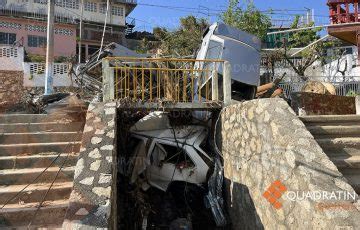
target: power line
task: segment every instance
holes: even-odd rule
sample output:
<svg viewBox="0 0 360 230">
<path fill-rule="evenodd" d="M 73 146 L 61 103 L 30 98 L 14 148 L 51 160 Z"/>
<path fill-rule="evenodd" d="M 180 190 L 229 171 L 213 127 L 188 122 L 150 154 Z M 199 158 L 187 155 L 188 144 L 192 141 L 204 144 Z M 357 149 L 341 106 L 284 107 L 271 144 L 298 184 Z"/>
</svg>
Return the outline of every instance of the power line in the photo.
<svg viewBox="0 0 360 230">
<path fill-rule="evenodd" d="M 151 7 L 165 8 L 168 9 L 181 11 L 188 12 L 199 13 L 199 11 L 205 11 L 203 10 L 215 12 L 222 13 L 226 12 L 226 9 L 220 9 L 208 8 L 207 6 L 205 10 L 205 8 L 200 6 L 196 8 L 197 7 L 185 7 L 181 6 L 165 5 L 152 4 L 142 3 L 138 3 L 138 5 L 146 6 Z M 295 16 L 300 14 L 280 13 L 274 13 L 277 12 L 307 12 L 307 10 L 303 9 L 269 9 L 267 10 L 259 10 L 259 12 L 263 13 L 279 15 L 288 15 Z M 327 15 L 315 15 L 313 16 L 322 17 L 330 17 Z M 212 15 L 216 15 L 218 14 L 212 13 Z"/>
</svg>

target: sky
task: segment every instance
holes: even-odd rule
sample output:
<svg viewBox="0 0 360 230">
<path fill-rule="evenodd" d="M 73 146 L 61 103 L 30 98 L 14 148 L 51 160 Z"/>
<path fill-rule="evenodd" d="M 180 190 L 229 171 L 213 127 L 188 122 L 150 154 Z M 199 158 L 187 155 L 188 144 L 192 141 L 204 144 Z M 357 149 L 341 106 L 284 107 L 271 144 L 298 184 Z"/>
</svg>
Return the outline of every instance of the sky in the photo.
<svg viewBox="0 0 360 230">
<path fill-rule="evenodd" d="M 173 29 L 177 27 L 179 22 L 179 18 L 189 15 L 193 15 L 199 17 L 210 18 L 212 22 L 218 21 L 218 14 L 225 10 L 228 5 L 228 0 L 138 0 L 138 5 L 135 9 L 129 16 L 136 19 L 136 30 L 140 31 L 144 30 L 151 31 L 153 27 L 161 26 Z M 306 14 L 306 8 L 310 9 L 314 9 L 315 21 L 317 25 L 322 25 L 329 24 L 327 1 L 325 0 L 254 0 L 256 7 L 262 11 L 266 11 L 272 9 L 274 13 L 271 16 L 276 23 L 281 24 L 289 23 L 293 19 L 296 14 Z"/>
</svg>

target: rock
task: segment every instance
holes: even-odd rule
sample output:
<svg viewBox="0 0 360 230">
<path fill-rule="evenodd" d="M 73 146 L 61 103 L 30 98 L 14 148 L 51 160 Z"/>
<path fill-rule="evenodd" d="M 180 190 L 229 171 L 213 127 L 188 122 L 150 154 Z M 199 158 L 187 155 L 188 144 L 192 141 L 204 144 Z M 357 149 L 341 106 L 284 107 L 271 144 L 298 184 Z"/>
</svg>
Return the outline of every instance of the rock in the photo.
<svg viewBox="0 0 360 230">
<path fill-rule="evenodd" d="M 86 132 L 90 132 L 94 130 L 92 126 L 85 125 L 84 130 L 83 132 L 86 133 Z"/>
<path fill-rule="evenodd" d="M 94 177 L 88 177 L 84 179 L 79 182 L 80 183 L 84 185 L 92 185 L 94 180 Z"/>
<path fill-rule="evenodd" d="M 84 159 L 80 158 L 82 159 L 79 159 L 76 165 L 74 176 L 74 179 L 76 179 L 82 172 L 84 168 Z"/>
<path fill-rule="evenodd" d="M 111 151 L 115 148 L 114 147 L 113 145 L 106 145 L 104 146 L 103 146 L 99 149 L 102 150 L 107 150 Z"/>
<path fill-rule="evenodd" d="M 80 216 L 85 216 L 89 214 L 89 213 L 85 208 L 81 208 L 74 214 Z"/>
<path fill-rule="evenodd" d="M 99 180 L 99 182 L 97 183 L 101 184 L 110 183 L 112 178 L 112 175 L 110 174 L 106 174 L 100 173 Z"/>
<path fill-rule="evenodd" d="M 110 138 L 114 138 L 115 136 L 115 131 L 113 130 L 109 132 L 108 132 L 106 136 Z"/>
<path fill-rule="evenodd" d="M 96 195 L 100 197 L 103 196 L 109 198 L 110 198 L 111 190 L 111 186 L 109 186 L 105 188 L 101 187 L 94 187 L 92 190 L 92 192 L 96 194 Z"/>
<path fill-rule="evenodd" d="M 102 138 L 98 137 L 93 137 L 91 140 L 91 142 L 93 145 L 98 144 L 102 142 Z"/>
<path fill-rule="evenodd" d="M 106 104 L 105 103 L 105 107 L 116 107 L 116 102 L 111 102 Z"/>
<path fill-rule="evenodd" d="M 97 129 L 95 132 L 96 135 L 102 135 L 106 132 L 103 130 L 102 130 Z"/>
<path fill-rule="evenodd" d="M 93 150 L 89 153 L 89 157 L 94 159 L 98 159 L 101 158 L 101 155 L 98 148 L 97 148 Z"/>
<path fill-rule="evenodd" d="M 94 171 L 98 171 L 98 169 L 99 169 L 101 164 L 101 160 L 96 160 L 95 162 L 91 163 L 90 168 L 90 170 Z"/>
</svg>

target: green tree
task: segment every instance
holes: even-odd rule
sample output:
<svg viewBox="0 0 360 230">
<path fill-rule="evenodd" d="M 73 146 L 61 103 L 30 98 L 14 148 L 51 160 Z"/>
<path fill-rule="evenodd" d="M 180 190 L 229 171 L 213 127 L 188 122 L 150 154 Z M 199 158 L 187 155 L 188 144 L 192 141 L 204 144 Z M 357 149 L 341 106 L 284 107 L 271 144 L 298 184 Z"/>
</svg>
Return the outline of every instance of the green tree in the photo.
<svg viewBox="0 0 360 230">
<path fill-rule="evenodd" d="M 301 62 L 297 62 L 297 65 L 295 65 L 292 55 L 294 51 L 294 48 L 303 48 L 318 40 L 320 38 L 318 33 L 321 29 L 304 29 L 306 30 L 301 30 L 290 33 L 288 41 L 284 40 L 283 45 L 283 55 L 286 60 L 295 72 L 299 75 L 302 80 L 306 81 L 309 78 L 305 76 L 305 71 L 317 61 L 321 61 L 323 63 L 324 52 L 329 45 L 325 42 L 318 42 L 307 48 L 302 51 L 296 56 L 301 58 L 302 60 Z M 314 23 L 312 22 L 308 24 L 300 24 L 300 16 L 296 16 L 294 21 L 291 26 L 291 29 L 305 28 L 314 26 Z"/>
<path fill-rule="evenodd" d="M 268 31 L 272 24 L 270 18 L 266 15 L 259 11 L 255 6 L 252 0 L 245 0 L 244 2 L 246 6 L 241 8 L 239 0 L 229 0 L 229 5 L 227 9 L 219 18 L 226 24 L 239 29 L 245 31 L 258 37 L 263 40 L 266 38 Z"/>
<path fill-rule="evenodd" d="M 154 28 L 153 32 L 157 40 L 161 41 L 160 49 L 161 49 L 164 55 L 169 55 L 182 56 L 193 55 L 201 44 L 202 40 L 202 36 L 204 32 L 209 25 L 207 24 L 206 19 L 201 18 L 199 19 L 193 16 L 188 16 L 180 19 L 180 27 L 173 31 L 170 31 L 165 28 L 159 28 L 161 27 Z"/>
</svg>

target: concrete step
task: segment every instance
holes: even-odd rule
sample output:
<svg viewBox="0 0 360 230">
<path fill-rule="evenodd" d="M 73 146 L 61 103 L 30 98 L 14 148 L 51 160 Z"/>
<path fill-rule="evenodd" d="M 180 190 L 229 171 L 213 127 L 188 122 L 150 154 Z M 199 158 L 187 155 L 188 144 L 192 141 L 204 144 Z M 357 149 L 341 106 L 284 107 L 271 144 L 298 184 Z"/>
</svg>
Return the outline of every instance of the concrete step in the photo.
<svg viewBox="0 0 360 230">
<path fill-rule="evenodd" d="M 70 154 L 69 157 L 67 153 L 64 153 L 59 156 L 57 160 L 55 160 L 58 154 L 57 153 L 53 153 L 51 154 L 23 156 L 0 156 L 0 170 L 11 169 L 37 168 L 41 168 L 48 167 L 55 159 L 54 166 L 58 166 L 62 165 L 62 163 L 67 157 L 67 162 L 65 166 L 75 166 L 78 158 L 78 154 Z"/>
<path fill-rule="evenodd" d="M 40 143 L 18 144 L 11 144 L 5 145 L 1 144 L 0 147 L 0 156 L 6 156 L 27 155 L 33 155 L 38 153 L 51 152 L 69 153 L 74 152 L 79 152 L 81 143 L 80 141 L 76 142 L 64 142 L 44 143 Z"/>
<path fill-rule="evenodd" d="M 43 183 L 41 184 L 33 184 L 28 187 L 23 191 L 15 198 L 13 200 L 9 200 L 15 196 L 23 189 L 27 186 L 25 185 L 20 185 L 0 186 L 0 207 L 7 203 L 10 204 L 25 204 L 37 202 L 40 202 L 43 197 L 52 184 L 50 183 Z M 64 200 L 69 199 L 73 184 L 72 182 L 57 182 L 53 184 L 46 197 L 46 201 Z"/>
<path fill-rule="evenodd" d="M 35 219 L 33 219 L 34 214 L 37 209 L 38 203 L 33 203 L 24 205 L 14 204 L 6 206 L 4 209 L 0 209 L 0 228 L 11 227 L 18 229 L 17 226 L 21 227 L 26 226 L 32 221 L 32 225 L 31 229 L 41 226 L 47 227 L 48 226 L 59 226 L 63 223 L 65 215 L 68 205 L 68 200 L 59 200 L 55 201 L 45 202 L 39 210 L 37 215 Z"/>
<path fill-rule="evenodd" d="M 356 148 L 336 148 L 324 149 L 324 146 L 323 149 L 327 156 L 331 157 L 329 158 L 336 157 L 347 157 L 356 156 L 360 156 L 360 150 Z"/>
<path fill-rule="evenodd" d="M 312 116 L 304 116 L 299 118 L 306 124 L 309 125 L 320 125 L 324 124 L 329 125 L 341 125 L 345 124 L 356 125 L 360 125 L 360 115 L 316 115 Z"/>
<path fill-rule="evenodd" d="M 16 123 L 4 124 L 0 124 L 0 133 L 24 133 L 43 132 L 73 132 L 82 131 L 84 124 L 83 122 L 60 123 L 58 122 L 48 122 L 46 123 Z"/>
<path fill-rule="evenodd" d="M 82 132 L 40 132 L 36 133 L 0 133 L 0 144 L 16 144 L 37 143 L 60 142 L 81 141 L 82 136 Z"/>
<path fill-rule="evenodd" d="M 357 193 L 360 194 L 360 169 L 354 168 L 341 168 L 343 169 L 339 169 L 339 170 L 344 176 L 348 181 L 350 185 L 354 188 Z"/>
<path fill-rule="evenodd" d="M 0 124 L 17 123 L 43 123 L 57 121 L 64 121 L 66 120 L 71 121 L 78 120 L 76 121 L 83 120 L 83 118 L 79 119 L 73 119 L 76 114 L 79 114 L 79 111 L 76 112 L 66 113 L 65 112 L 61 113 L 51 114 L 50 115 L 46 114 L 0 114 Z"/>
<path fill-rule="evenodd" d="M 45 168 L 38 168 L 16 169 L 0 170 L 0 186 L 7 185 L 20 185 L 32 183 L 35 178 L 39 176 L 39 178 L 33 183 L 51 183 L 59 170 L 59 167 L 50 167 L 44 172 Z M 75 167 L 66 167 L 61 170 L 55 182 L 69 182 L 73 181 Z"/>
<path fill-rule="evenodd" d="M 359 175 L 360 173 L 360 156 L 336 156 L 338 157 L 334 157 L 330 158 L 333 163 L 338 167 L 338 169 L 350 168 L 354 168 L 359 169 Z"/>
<path fill-rule="evenodd" d="M 359 137 L 360 139 L 360 125 L 347 126 L 343 125 L 339 126 L 334 126 L 330 125 L 330 126 L 323 124 L 325 125 L 313 126 L 307 126 L 307 128 L 310 132 L 315 138 L 328 138 L 349 137 Z"/>
<path fill-rule="evenodd" d="M 335 150 L 347 148 L 358 149 L 360 152 L 360 138 L 358 137 L 345 137 L 343 138 L 328 138 L 316 139 L 316 140 L 321 147 L 322 147 L 325 152 L 327 152 L 327 150 Z"/>
</svg>

